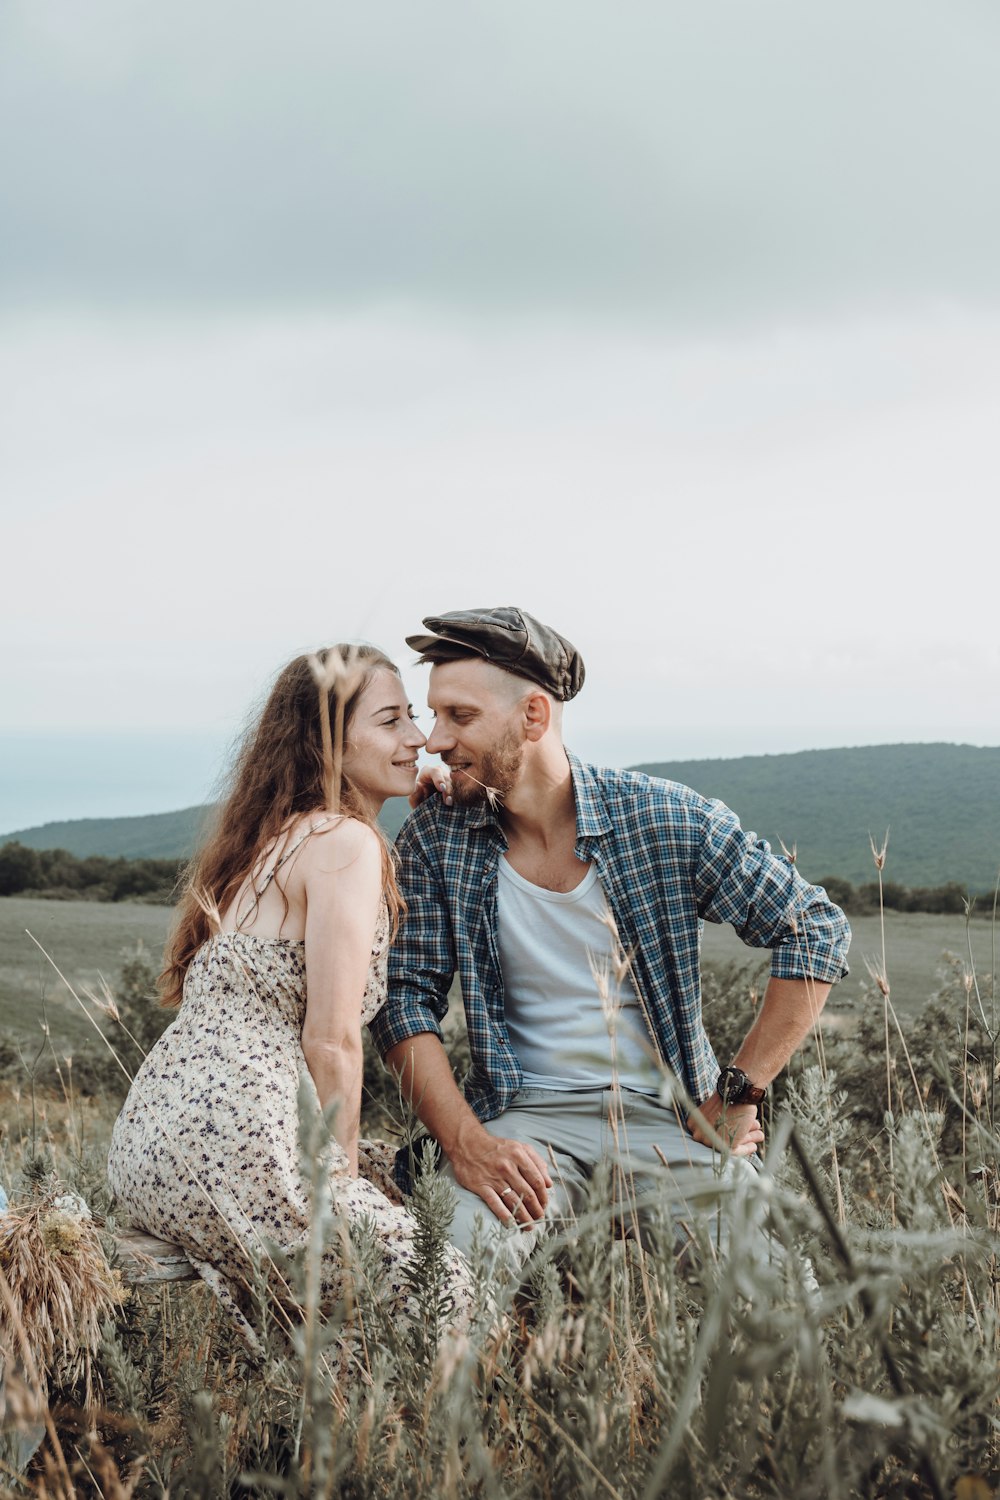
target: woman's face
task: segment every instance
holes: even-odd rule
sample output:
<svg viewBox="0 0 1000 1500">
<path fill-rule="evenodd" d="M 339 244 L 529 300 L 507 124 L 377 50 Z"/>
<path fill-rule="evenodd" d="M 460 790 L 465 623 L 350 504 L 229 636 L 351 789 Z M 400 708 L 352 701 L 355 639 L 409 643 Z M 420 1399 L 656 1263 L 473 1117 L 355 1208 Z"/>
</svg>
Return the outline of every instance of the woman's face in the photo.
<svg viewBox="0 0 1000 1500">
<path fill-rule="evenodd" d="M 426 738 L 416 726 L 400 678 L 389 668 L 382 667 L 377 669 L 357 700 L 345 738 L 342 766 L 344 773 L 376 810 L 387 797 L 409 796 L 416 782 L 418 751 L 426 744 Z"/>
</svg>

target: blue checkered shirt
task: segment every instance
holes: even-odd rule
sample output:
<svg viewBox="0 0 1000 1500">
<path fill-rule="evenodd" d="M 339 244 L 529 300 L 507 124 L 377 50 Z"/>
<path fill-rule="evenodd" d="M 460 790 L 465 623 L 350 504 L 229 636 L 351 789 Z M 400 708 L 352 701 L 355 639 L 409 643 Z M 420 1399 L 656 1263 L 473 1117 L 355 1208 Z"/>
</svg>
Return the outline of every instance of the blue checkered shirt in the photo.
<svg viewBox="0 0 1000 1500">
<path fill-rule="evenodd" d="M 570 753 L 577 822 L 576 858 L 595 865 L 660 1056 L 697 1102 L 707 1099 L 715 1089 L 719 1067 L 702 1022 L 700 975 L 701 921 L 729 922 L 749 946 L 772 950 L 772 975 L 832 982 L 845 975 L 850 932 L 845 916 L 820 887 L 808 885 L 788 860 L 773 855 L 767 842 L 743 830 L 731 809 L 682 785 L 642 774 L 585 765 Z M 381 1054 L 415 1034 L 440 1031 L 453 976 L 459 974 L 473 1063 L 464 1085 L 467 1099 L 482 1121 L 503 1112 L 522 1084 L 521 1068 L 508 1036 L 498 943 L 497 866 L 508 844 L 496 815 L 487 805 L 447 808 L 436 795 L 411 814 L 397 839 L 400 887 L 409 907 L 389 957 L 389 1000 L 370 1025 Z"/>
</svg>

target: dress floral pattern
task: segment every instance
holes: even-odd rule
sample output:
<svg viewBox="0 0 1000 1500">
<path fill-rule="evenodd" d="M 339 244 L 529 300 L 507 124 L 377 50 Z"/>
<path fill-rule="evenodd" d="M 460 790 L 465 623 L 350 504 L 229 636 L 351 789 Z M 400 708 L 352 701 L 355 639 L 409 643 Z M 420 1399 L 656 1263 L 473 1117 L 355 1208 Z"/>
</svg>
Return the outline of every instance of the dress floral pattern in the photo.
<svg viewBox="0 0 1000 1500">
<path fill-rule="evenodd" d="M 318 1097 L 300 1045 L 306 1000 L 304 943 L 229 931 L 212 937 L 196 954 L 186 976 L 181 1010 L 140 1067 L 113 1131 L 108 1164 L 109 1183 L 132 1225 L 182 1246 L 201 1275 L 245 1327 L 242 1310 L 249 1269 L 247 1246 L 272 1245 L 290 1253 L 307 1240 L 310 1216 L 310 1189 L 300 1165 L 299 1090 L 304 1084 L 318 1110 Z M 343 1149 L 331 1141 L 330 1186 L 334 1208 L 349 1225 L 368 1218 L 384 1261 L 379 1293 L 393 1312 L 409 1316 L 404 1270 L 413 1257 L 414 1219 L 402 1205 L 391 1178 L 394 1149 L 383 1143 L 361 1141 L 359 1147 L 360 1177 L 350 1177 Z M 385 1002 L 389 921 L 382 903 L 361 1014 L 366 1025 Z M 457 1250 L 450 1250 L 450 1286 L 455 1324 L 466 1321 L 473 1298 L 468 1265 Z M 339 1245 L 329 1244 L 322 1257 L 321 1299 L 330 1306 L 345 1292 Z"/>
</svg>

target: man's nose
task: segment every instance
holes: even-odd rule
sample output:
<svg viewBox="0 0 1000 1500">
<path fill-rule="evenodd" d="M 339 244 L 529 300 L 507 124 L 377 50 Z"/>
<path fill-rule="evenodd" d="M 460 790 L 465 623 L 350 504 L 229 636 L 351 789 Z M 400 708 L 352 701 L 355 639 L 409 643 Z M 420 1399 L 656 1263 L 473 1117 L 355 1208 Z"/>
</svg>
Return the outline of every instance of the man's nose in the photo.
<svg viewBox="0 0 1000 1500">
<path fill-rule="evenodd" d="M 446 732 L 439 720 L 435 722 L 425 747 L 428 754 L 432 755 L 441 753 L 455 745 L 454 736 Z"/>
</svg>

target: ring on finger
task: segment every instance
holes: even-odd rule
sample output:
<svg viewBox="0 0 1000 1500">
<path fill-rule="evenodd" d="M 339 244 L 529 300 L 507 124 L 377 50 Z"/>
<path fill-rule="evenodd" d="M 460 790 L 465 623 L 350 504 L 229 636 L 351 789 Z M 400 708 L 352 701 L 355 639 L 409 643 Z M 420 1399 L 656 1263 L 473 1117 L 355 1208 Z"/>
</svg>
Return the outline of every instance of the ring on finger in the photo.
<svg viewBox="0 0 1000 1500">
<path fill-rule="evenodd" d="M 499 1194 L 503 1199 L 509 1195 L 517 1196 L 515 1190 L 509 1185 L 502 1189 Z"/>
</svg>

